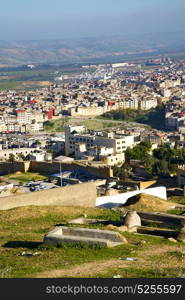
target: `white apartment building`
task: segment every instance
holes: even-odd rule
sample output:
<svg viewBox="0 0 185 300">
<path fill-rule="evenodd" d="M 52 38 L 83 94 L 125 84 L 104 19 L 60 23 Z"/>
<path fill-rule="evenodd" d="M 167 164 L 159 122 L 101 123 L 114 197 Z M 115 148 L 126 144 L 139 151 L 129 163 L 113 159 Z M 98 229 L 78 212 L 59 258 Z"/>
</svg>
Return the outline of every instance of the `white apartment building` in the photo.
<svg viewBox="0 0 185 300">
<path fill-rule="evenodd" d="M 179 86 L 181 84 L 181 80 L 179 79 L 175 80 L 165 80 L 164 82 L 160 83 L 160 87 L 163 88 L 169 88 Z"/>
<path fill-rule="evenodd" d="M 156 98 L 152 99 L 144 99 L 140 101 L 140 109 L 143 110 L 150 110 L 148 109 L 154 108 L 156 107 L 158 103 Z"/>
<path fill-rule="evenodd" d="M 31 124 L 27 126 L 29 128 L 27 130 L 30 132 L 38 132 L 43 130 L 43 122 L 39 122 L 37 123 Z"/>
<path fill-rule="evenodd" d="M 116 154 L 124 153 L 128 147 L 133 147 L 134 143 L 134 137 L 132 136 L 128 136 L 124 135 L 120 137 L 118 136 L 114 136 L 114 134 L 113 133 L 101 132 L 102 133 L 97 135 L 89 134 L 85 133 L 85 128 L 82 126 L 66 126 L 65 129 L 65 149 L 66 155 L 73 154 L 75 153 L 75 148 L 77 152 L 77 144 L 81 144 L 81 148 L 83 148 L 83 150 L 89 151 L 91 148 L 96 146 L 103 147 L 108 148 L 106 149 L 112 148 L 111 153 L 115 155 Z M 82 151 L 78 146 L 78 150 Z"/>
<path fill-rule="evenodd" d="M 14 155 L 16 160 L 19 160 L 19 155 L 21 154 L 25 156 L 29 155 L 29 154 L 34 152 L 35 150 L 35 148 L 16 148 L 12 149 L 0 150 L 0 160 L 4 161 L 9 160 L 10 153 Z"/>
<path fill-rule="evenodd" d="M 31 124 L 32 118 L 33 120 L 32 112 L 27 111 L 23 110 L 19 109 L 21 110 L 17 110 L 17 122 L 20 124 Z"/>
</svg>

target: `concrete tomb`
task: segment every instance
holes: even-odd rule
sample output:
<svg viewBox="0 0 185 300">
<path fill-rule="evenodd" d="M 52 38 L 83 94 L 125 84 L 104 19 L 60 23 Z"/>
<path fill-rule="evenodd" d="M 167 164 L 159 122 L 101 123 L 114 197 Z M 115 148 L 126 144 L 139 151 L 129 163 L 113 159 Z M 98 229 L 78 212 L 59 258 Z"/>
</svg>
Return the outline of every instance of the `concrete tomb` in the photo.
<svg viewBox="0 0 185 300">
<path fill-rule="evenodd" d="M 58 246 L 65 244 L 76 244 L 81 243 L 89 245 L 98 245 L 108 247 L 112 247 L 116 246 L 121 245 L 127 242 L 125 238 L 120 234 L 117 232 L 112 231 L 95 229 L 79 228 L 70 227 L 62 226 L 57 226 L 55 229 L 47 233 L 44 237 L 44 242 L 45 244 Z"/>
</svg>

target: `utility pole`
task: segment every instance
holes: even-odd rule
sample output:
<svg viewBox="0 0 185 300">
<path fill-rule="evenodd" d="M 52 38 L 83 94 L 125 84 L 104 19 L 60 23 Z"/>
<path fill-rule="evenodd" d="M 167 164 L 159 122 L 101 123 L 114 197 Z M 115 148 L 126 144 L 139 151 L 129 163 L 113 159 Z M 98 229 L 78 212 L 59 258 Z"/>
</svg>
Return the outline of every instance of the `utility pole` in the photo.
<svg viewBox="0 0 185 300">
<path fill-rule="evenodd" d="M 62 174 L 61 161 L 60 163 L 60 182 L 62 188 Z"/>
</svg>

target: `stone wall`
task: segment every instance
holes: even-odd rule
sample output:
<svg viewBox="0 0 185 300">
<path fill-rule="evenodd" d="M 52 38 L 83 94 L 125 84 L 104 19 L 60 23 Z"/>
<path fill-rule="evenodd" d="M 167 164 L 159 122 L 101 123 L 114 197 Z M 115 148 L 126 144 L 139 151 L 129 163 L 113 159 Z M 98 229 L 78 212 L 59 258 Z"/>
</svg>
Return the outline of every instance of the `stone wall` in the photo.
<svg viewBox="0 0 185 300">
<path fill-rule="evenodd" d="M 90 173 L 92 175 L 97 176 L 101 178 L 108 178 L 112 176 L 112 169 L 106 166 L 93 166 L 85 165 L 81 163 L 76 162 L 73 162 L 69 163 L 61 163 L 62 170 L 64 171 L 68 171 L 79 170 Z M 60 171 L 60 163 L 58 162 L 41 162 L 31 161 L 29 171 L 32 172 L 38 172 L 42 174 L 46 173 L 47 174 L 59 173 Z"/>
<path fill-rule="evenodd" d="M 13 162 L 15 163 L 7 162 L 0 162 L 0 176 L 3 175 L 4 175 L 17 172 L 18 171 L 22 172 L 26 172 L 28 171 L 30 166 L 30 162 Z"/>
<path fill-rule="evenodd" d="M 20 195 L 5 197 L 0 198 L 0 210 L 5 210 L 17 207 L 33 205 L 40 206 L 46 206 L 50 205 L 59 206 L 74 206 L 91 207 L 95 207 L 96 203 L 96 185 L 93 183 L 81 183 L 83 184 L 78 184 L 65 187 L 35 192 L 32 192 Z"/>
<path fill-rule="evenodd" d="M 48 174 L 59 173 L 60 171 L 60 163 L 58 162 L 44 162 L 33 161 L 29 162 L 13 162 L 15 163 L 7 162 L 1 162 L 0 165 L 0 176 L 5 175 L 10 173 L 14 173 L 18 171 L 23 172 L 37 172 L 43 174 Z M 87 172 L 102 179 L 111 177 L 113 176 L 113 172 L 111 168 L 107 166 L 92 166 L 77 162 L 72 162 L 70 163 L 61 163 L 62 169 L 64 171 L 80 170 L 83 171 Z"/>
</svg>

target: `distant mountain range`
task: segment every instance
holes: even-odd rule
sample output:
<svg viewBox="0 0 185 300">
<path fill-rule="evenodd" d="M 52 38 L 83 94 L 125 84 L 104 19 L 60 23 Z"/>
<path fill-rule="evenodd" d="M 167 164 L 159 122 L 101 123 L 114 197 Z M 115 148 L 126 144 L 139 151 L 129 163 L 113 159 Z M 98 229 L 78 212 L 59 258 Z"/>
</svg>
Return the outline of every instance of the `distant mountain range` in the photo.
<svg viewBox="0 0 185 300">
<path fill-rule="evenodd" d="M 98 37 L 71 39 L 51 40 L 19 41 L 14 41 L 10 42 L 6 41 L 0 41 L 0 67 L 7 66 L 16 66 L 26 64 L 39 64 L 76 63 L 90 63 L 116 61 L 122 61 L 128 58 L 158 55 L 167 55 L 171 53 L 185 53 L 185 32 L 178 32 L 176 33 L 157 33 L 138 35 L 120 36 Z"/>
</svg>

